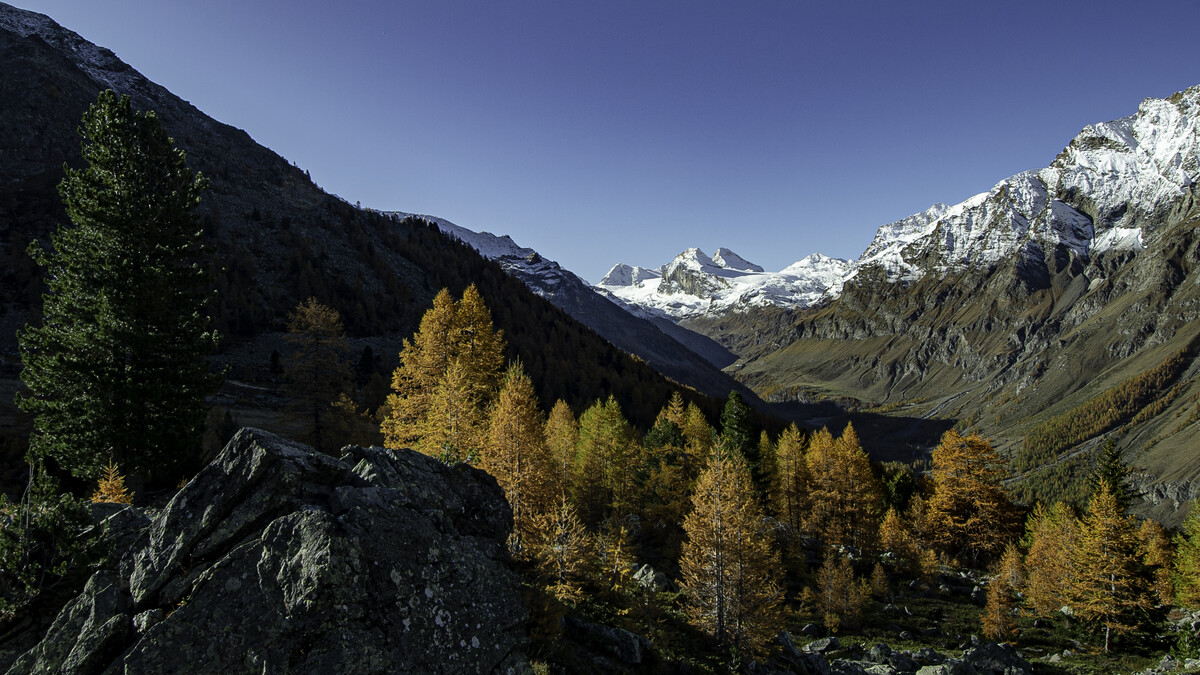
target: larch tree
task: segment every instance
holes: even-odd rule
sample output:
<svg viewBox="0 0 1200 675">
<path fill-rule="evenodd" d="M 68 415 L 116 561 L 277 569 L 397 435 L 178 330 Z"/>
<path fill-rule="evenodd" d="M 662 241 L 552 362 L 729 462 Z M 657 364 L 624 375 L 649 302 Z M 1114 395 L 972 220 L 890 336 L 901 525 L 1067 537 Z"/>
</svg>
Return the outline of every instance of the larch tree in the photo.
<svg viewBox="0 0 1200 675">
<path fill-rule="evenodd" d="M 826 548 L 825 560 L 817 573 L 817 608 L 821 612 L 823 623 L 832 634 L 842 629 L 855 630 L 861 625 L 863 611 L 870 594 L 870 585 L 856 580 L 850 558 L 835 548 Z"/>
<path fill-rule="evenodd" d="M 805 457 L 806 437 L 795 424 L 790 424 L 780 435 L 775 445 L 775 484 L 772 492 L 775 513 L 780 520 L 787 525 L 792 537 L 799 537 L 803 531 L 804 520 L 811 508 L 810 495 L 810 477 L 808 464 Z"/>
<path fill-rule="evenodd" d="M 988 441 L 977 435 L 964 437 L 952 429 L 945 433 L 933 453 L 933 492 L 928 503 L 930 532 L 941 552 L 954 559 L 972 563 L 988 562 L 1001 554 L 1015 526 L 1014 510 L 1001 485 L 1003 463 Z"/>
<path fill-rule="evenodd" d="M 687 536 L 680 562 L 690 622 L 723 646 L 730 646 L 752 654 L 760 654 L 781 627 L 780 564 L 778 554 L 771 548 L 771 538 L 756 496 L 749 467 L 743 458 L 734 453 L 719 451 L 713 454 L 697 482 L 692 498 L 692 510 L 683 523 Z"/>
<path fill-rule="evenodd" d="M 51 238 L 52 250 L 46 252 L 35 241 L 28 251 L 46 273 L 42 326 L 27 326 L 17 334 L 24 368 L 20 376 L 28 391 L 18 395 L 17 404 L 35 418 L 28 452 L 40 461 L 49 457 L 76 476 L 95 479 L 111 461 L 132 475 L 169 481 L 198 458 L 207 407 L 205 399 L 219 388 L 222 377 L 212 374 L 206 357 L 215 351 L 218 336 L 210 330 L 207 306 L 211 298 L 199 223 L 193 211 L 208 182 L 186 166 L 185 153 L 174 146 L 154 112 L 134 112 L 130 99 L 105 90 L 82 118 L 84 168 L 66 167 L 59 191 L 72 227 L 60 227 Z"/>
<path fill-rule="evenodd" d="M 1194 607 L 1200 604 L 1200 503 L 1193 501 L 1179 532 L 1174 536 L 1175 554 L 1172 566 L 1172 577 L 1175 590 L 1175 602 L 1180 605 Z"/>
<path fill-rule="evenodd" d="M 1069 601 L 1067 590 L 1071 576 L 1071 553 L 1076 547 L 1079 536 L 1077 520 L 1070 507 L 1060 501 L 1049 510 L 1039 504 L 1030 516 L 1027 525 L 1025 540 L 1027 547 L 1024 564 L 1026 582 L 1024 589 L 1026 609 L 1037 616 L 1051 617 Z"/>
<path fill-rule="evenodd" d="M 1169 536 L 1163 526 L 1157 520 L 1145 519 L 1138 532 L 1143 565 L 1147 571 L 1148 579 L 1155 594 L 1156 601 L 1161 605 L 1168 606 L 1172 604 L 1175 593 L 1171 574 L 1173 559 L 1173 553 Z"/>
<path fill-rule="evenodd" d="M 293 411 L 297 412 L 302 422 L 302 440 L 321 452 L 331 453 L 347 441 L 333 437 L 337 410 L 334 406 L 350 385 L 352 375 L 348 357 L 349 348 L 339 313 L 313 297 L 297 305 L 289 317 L 287 338 L 294 349 L 283 367 Z"/>
<path fill-rule="evenodd" d="M 1101 481 L 1098 492 L 1093 495 L 1080 526 L 1079 542 L 1072 556 L 1072 574 L 1070 582 L 1071 604 L 1079 618 L 1103 628 L 1105 637 L 1104 650 L 1109 652 L 1112 635 L 1130 632 L 1141 623 L 1150 607 L 1150 592 L 1141 574 L 1137 535 L 1131 519 L 1123 515 L 1118 501 L 1105 481 Z"/>
<path fill-rule="evenodd" d="M 389 414 L 380 426 L 388 447 L 412 447 L 424 453 L 457 461 L 468 461 L 477 455 L 484 430 L 479 428 L 498 385 L 503 363 L 504 341 L 502 333 L 493 328 L 489 311 L 475 288 L 471 286 L 466 289 L 461 300 L 456 303 L 445 288 L 435 296 L 432 307 L 426 311 L 414 336 L 404 341 L 399 366 L 393 374 L 392 392 L 385 403 Z"/>
<path fill-rule="evenodd" d="M 606 401 L 597 401 L 581 415 L 579 425 L 579 457 L 578 461 L 579 481 L 596 485 L 586 486 L 588 506 L 583 510 L 592 518 L 607 515 L 618 519 L 635 512 L 637 489 L 635 480 L 640 458 L 640 449 L 632 429 L 614 397 L 610 396 Z"/>
<path fill-rule="evenodd" d="M 536 563 L 540 571 L 548 580 L 548 590 L 560 600 L 574 602 L 583 598 L 581 584 L 587 573 L 588 563 L 592 557 L 590 537 L 572 505 L 565 495 L 559 495 L 551 509 L 534 516 L 534 533 L 533 546 Z"/>
<path fill-rule="evenodd" d="M 535 537 L 535 516 L 552 508 L 551 466 L 544 438 L 544 424 L 532 383 L 518 361 L 506 370 L 496 401 L 489 416 L 487 437 L 479 462 L 480 467 L 496 478 L 513 512 L 513 530 L 508 543 L 513 555 L 525 555 Z"/>
<path fill-rule="evenodd" d="M 835 440 L 827 430 L 822 430 L 813 435 L 806 456 L 811 484 L 809 521 L 809 529 L 817 533 L 827 546 L 849 545 L 864 550 L 872 549 L 876 544 L 883 499 L 882 486 L 872 470 L 869 459 L 862 447 L 852 425 L 848 425 L 842 436 Z"/>
<path fill-rule="evenodd" d="M 556 495 L 571 494 L 575 463 L 576 450 L 578 442 L 578 423 L 568 404 L 560 398 L 552 408 L 546 422 L 544 434 L 551 463 L 552 486 Z"/>
</svg>

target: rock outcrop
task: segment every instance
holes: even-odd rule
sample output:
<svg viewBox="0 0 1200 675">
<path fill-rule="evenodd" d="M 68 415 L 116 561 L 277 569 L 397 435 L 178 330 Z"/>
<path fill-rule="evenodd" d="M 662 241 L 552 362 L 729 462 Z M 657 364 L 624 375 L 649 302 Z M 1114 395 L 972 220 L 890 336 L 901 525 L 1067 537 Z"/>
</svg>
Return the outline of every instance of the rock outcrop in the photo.
<svg viewBox="0 0 1200 675">
<path fill-rule="evenodd" d="M 64 608 L 43 640 L 14 664 L 9 673 L 208 672 L 343 672 L 518 672 L 525 667 L 526 619 L 515 574 L 506 567 L 504 542 L 512 527 L 511 512 L 493 478 L 467 465 L 449 467 L 415 452 L 349 447 L 336 459 L 257 429 L 242 429 L 212 462 L 150 518 L 114 515 L 127 530 L 116 570 L 97 571 L 81 594 Z"/>
</svg>

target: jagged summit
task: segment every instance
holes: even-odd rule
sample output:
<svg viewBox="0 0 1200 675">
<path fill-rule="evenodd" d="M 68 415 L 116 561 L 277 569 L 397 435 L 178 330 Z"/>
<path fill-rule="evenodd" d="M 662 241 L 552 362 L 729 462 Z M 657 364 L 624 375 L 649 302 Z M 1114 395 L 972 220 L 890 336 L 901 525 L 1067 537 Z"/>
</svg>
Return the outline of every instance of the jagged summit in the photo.
<svg viewBox="0 0 1200 675">
<path fill-rule="evenodd" d="M 766 303 L 802 308 L 839 295 L 845 283 L 866 269 L 877 269 L 888 282 L 911 283 L 929 274 L 943 275 L 952 271 L 986 271 L 1015 256 L 1031 284 L 1049 278 L 1073 258 L 1083 261 L 1111 251 L 1139 251 L 1200 177 L 1200 84 L 1165 99 L 1145 99 L 1134 116 L 1086 126 L 1046 168 L 1019 173 L 998 182 L 995 186 L 955 205 L 935 204 L 925 211 L 879 227 L 874 238 L 855 262 L 809 257 L 774 274 L 768 273 L 722 248 L 711 259 L 698 249 L 689 249 L 661 268 L 662 282 L 650 278 L 638 283 L 612 284 L 602 281 L 598 286 L 632 308 L 677 319 L 749 308 Z"/>
</svg>

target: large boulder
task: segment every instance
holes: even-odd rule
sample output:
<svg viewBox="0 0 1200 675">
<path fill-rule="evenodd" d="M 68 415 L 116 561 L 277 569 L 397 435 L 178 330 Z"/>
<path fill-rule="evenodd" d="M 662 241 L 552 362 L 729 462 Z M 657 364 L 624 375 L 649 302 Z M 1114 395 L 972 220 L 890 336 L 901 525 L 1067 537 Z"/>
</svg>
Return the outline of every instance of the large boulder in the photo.
<svg viewBox="0 0 1200 675">
<path fill-rule="evenodd" d="M 451 467 L 415 452 L 349 447 L 338 460 L 260 430 L 244 429 L 149 522 L 120 557 L 119 572 L 98 571 L 80 596 L 66 606 L 41 643 L 21 657 L 9 672 L 99 673 L 104 672 L 344 672 L 517 672 L 525 667 L 526 619 L 516 575 L 506 567 L 504 542 L 512 528 L 511 512 L 493 478 L 466 465 Z"/>
</svg>

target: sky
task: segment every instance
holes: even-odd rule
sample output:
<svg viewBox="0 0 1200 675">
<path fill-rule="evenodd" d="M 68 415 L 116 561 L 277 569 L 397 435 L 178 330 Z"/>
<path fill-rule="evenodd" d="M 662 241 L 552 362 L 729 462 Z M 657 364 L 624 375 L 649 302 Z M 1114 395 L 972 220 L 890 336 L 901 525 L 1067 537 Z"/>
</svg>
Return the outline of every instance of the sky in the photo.
<svg viewBox="0 0 1200 675">
<path fill-rule="evenodd" d="M 304 169 L 326 190 L 365 207 L 437 215 L 470 229 L 508 235 L 594 283 L 616 262 L 657 268 L 688 247 L 728 248 L 769 270 L 779 270 L 813 252 L 856 259 L 880 227 L 941 202 L 955 204 L 1018 172 L 1044 167 L 1087 124 L 1128 116 L 1147 97 L 1161 98 L 1200 82 L 1194 27 L 1200 24 L 1200 2 L 1189 0 L 988 2 L 612 0 L 328 1 L 10 0 L 20 7 L 45 13 L 222 122 L 244 129 L 256 140 Z"/>
</svg>

